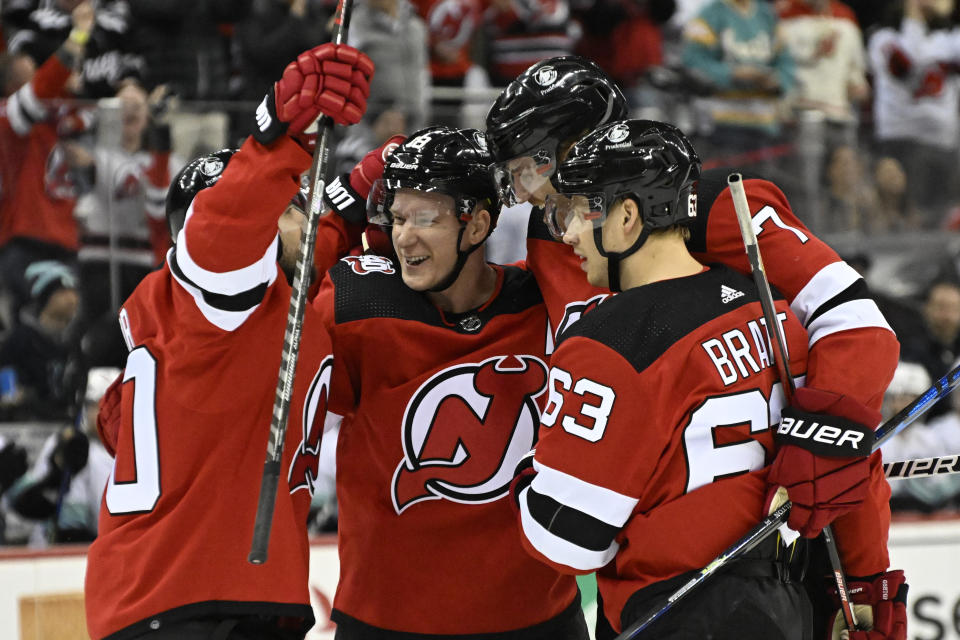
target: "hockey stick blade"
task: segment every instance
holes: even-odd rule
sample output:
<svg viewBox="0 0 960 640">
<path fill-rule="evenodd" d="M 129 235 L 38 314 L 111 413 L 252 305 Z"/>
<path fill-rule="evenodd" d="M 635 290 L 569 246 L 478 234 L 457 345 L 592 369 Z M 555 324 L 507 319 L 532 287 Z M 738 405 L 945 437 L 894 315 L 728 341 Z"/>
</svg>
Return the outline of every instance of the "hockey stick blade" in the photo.
<svg viewBox="0 0 960 640">
<path fill-rule="evenodd" d="M 301 238 L 285 332 L 267 450 L 248 561 L 253 564 L 261 564 L 267 561 L 269 542 L 290 403 L 292 396 L 303 320 L 312 270 L 315 241 L 322 206 L 323 180 L 328 162 L 329 144 L 333 123 L 329 117 L 323 117 L 309 175 L 310 192 L 306 228 Z M 345 42 L 352 8 L 353 0 L 339 0 L 333 40 L 336 45 Z"/>
</svg>

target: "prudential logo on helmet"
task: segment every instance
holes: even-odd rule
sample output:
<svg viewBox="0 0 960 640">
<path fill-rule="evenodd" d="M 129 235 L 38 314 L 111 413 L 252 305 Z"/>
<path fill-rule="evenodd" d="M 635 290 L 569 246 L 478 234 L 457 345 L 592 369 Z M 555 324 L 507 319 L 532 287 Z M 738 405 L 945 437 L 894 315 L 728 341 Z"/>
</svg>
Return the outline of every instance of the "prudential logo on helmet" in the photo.
<svg viewBox="0 0 960 640">
<path fill-rule="evenodd" d="M 606 137 L 609 142 L 615 144 L 623 141 L 630 135 L 630 128 L 625 124 L 617 124 L 611 128 Z"/>
<path fill-rule="evenodd" d="M 534 79 L 541 87 L 547 87 L 553 84 L 556 80 L 558 75 L 556 69 L 551 66 L 544 66 L 535 73 Z"/>
</svg>

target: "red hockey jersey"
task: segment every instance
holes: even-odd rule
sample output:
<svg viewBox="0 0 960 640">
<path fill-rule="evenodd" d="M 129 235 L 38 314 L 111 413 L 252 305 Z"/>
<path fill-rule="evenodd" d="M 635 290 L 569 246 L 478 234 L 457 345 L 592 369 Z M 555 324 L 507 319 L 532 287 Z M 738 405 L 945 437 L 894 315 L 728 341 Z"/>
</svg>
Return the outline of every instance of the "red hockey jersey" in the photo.
<svg viewBox="0 0 960 640">
<path fill-rule="evenodd" d="M 753 282 L 747 277 L 719 264 L 692 276 L 661 281 L 625 291 L 593 310 L 566 332 L 551 360 L 548 403 L 543 413 L 534 463 L 537 473 L 530 487 L 520 493 L 520 515 L 525 545 L 534 556 L 563 571 L 581 573 L 596 571 L 607 617 L 618 630 L 621 610 L 629 597 L 643 587 L 704 566 L 757 523 L 764 506 L 766 467 L 773 459 L 772 425 L 778 423 L 785 396 L 767 347 L 764 317 Z M 774 305 L 786 339 L 792 375 L 801 377 L 807 365 L 806 333 L 782 297 Z"/>
<path fill-rule="evenodd" d="M 498 286 L 491 300 L 475 311 L 456 315 L 441 312 L 425 296 L 404 286 L 399 269 L 386 257 L 367 255 L 346 257 L 330 270 L 315 301 L 333 340 L 336 364 L 331 385 L 330 411 L 344 415 L 337 450 L 340 574 L 332 618 L 339 624 L 367 625 L 371 637 L 391 637 L 390 631 L 420 634 L 493 634 L 535 625 L 564 622 L 577 613 L 575 581 L 531 558 L 521 545 L 507 491 L 517 462 L 534 445 L 546 380 L 546 313 L 533 275 L 516 267 L 498 267 Z"/>
<path fill-rule="evenodd" d="M 744 183 L 765 268 L 771 285 L 782 293 L 808 332 L 810 357 L 806 385 L 850 396 L 878 410 L 899 358 L 899 342 L 870 296 L 864 280 L 796 217 L 783 193 L 770 181 L 748 178 Z M 539 282 L 556 335 L 564 330 L 584 312 L 610 293 L 590 286 L 579 267 L 579 260 L 569 247 L 550 238 L 536 209 L 529 222 L 527 263 Z M 706 170 L 697 185 L 698 213 L 687 248 L 702 263 L 720 262 L 744 274 L 751 273 L 726 180 L 729 169 Z M 876 455 L 873 461 L 872 489 L 864 508 L 836 519 L 834 525 L 838 546 L 846 571 L 852 575 L 868 575 L 886 570 L 889 564 L 885 542 L 890 523 L 889 489 Z"/>
<path fill-rule="evenodd" d="M 120 319 L 130 350 L 123 378 L 120 429 L 108 446 L 116 450 L 116 461 L 101 504 L 98 537 L 89 550 L 86 584 L 87 620 L 91 638 L 121 639 L 191 617 L 256 615 L 300 618 L 304 631 L 314 623 L 308 591 L 307 517 L 317 465 L 332 364 L 330 339 L 312 308 L 306 310 L 267 563 L 258 566 L 247 562 L 252 535 L 291 289 L 277 268 L 277 219 L 298 187 L 299 176 L 309 165 L 311 156 L 285 137 L 269 150 L 250 139 L 231 159 L 218 184 L 199 193 L 188 211 L 186 224 L 164 267 L 146 277 L 122 307 Z"/>
<path fill-rule="evenodd" d="M 0 247 L 15 237 L 31 238 L 73 251 L 78 248 L 78 233 L 73 211 L 76 200 L 75 186 L 69 176 L 65 153 L 58 144 L 57 117 L 60 108 L 50 101 L 61 96 L 71 71 L 55 53 L 40 66 L 33 79 L 0 104 Z"/>
</svg>

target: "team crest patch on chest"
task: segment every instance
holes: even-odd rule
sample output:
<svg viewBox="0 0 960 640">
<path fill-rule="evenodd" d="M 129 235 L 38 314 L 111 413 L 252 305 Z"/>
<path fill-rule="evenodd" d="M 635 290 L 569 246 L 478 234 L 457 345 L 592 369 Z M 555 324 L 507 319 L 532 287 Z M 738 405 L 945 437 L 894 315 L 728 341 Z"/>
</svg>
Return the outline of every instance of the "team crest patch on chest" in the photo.
<svg viewBox="0 0 960 640">
<path fill-rule="evenodd" d="M 349 256 L 341 259 L 350 265 L 352 270 L 359 275 L 367 275 L 372 273 L 393 274 L 396 272 L 395 268 L 391 260 L 382 256 L 372 255 L 363 255 L 359 256 Z"/>
<path fill-rule="evenodd" d="M 444 499 L 465 504 L 479 504 L 493 501 L 506 496 L 517 461 L 532 448 L 539 425 L 539 412 L 535 399 L 545 390 L 548 368 L 541 359 L 529 355 L 492 357 L 480 363 L 463 363 L 442 370 L 423 383 L 413 395 L 405 410 L 402 427 L 403 458 L 398 465 L 392 479 L 391 496 L 395 511 L 400 514 L 419 501 Z"/>
</svg>

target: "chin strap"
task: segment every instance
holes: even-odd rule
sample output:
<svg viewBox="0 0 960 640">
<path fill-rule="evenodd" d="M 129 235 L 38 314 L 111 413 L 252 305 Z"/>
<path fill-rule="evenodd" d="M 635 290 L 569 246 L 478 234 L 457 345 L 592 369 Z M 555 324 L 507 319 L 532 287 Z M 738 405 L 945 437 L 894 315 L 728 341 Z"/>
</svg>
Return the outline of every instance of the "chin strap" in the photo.
<svg viewBox="0 0 960 640">
<path fill-rule="evenodd" d="M 479 243 L 471 246 L 465 251 L 461 251 L 459 247 L 466 229 L 465 224 L 462 224 L 459 232 L 456 246 L 458 255 L 456 263 L 446 277 L 442 279 L 439 283 L 427 289 L 427 291 L 434 292 L 439 292 L 447 289 L 457 280 L 465 264 L 468 257 L 472 253 L 484 243 L 486 238 Z"/>
<path fill-rule="evenodd" d="M 650 229 L 645 225 L 637 239 L 629 248 L 622 252 L 608 252 L 603 248 L 602 239 L 602 227 L 595 228 L 593 231 L 595 244 L 601 256 L 607 257 L 608 262 L 608 288 L 613 292 L 620 292 L 620 269 L 621 261 L 633 254 L 641 248 L 648 238 L 650 234 Z"/>
</svg>

